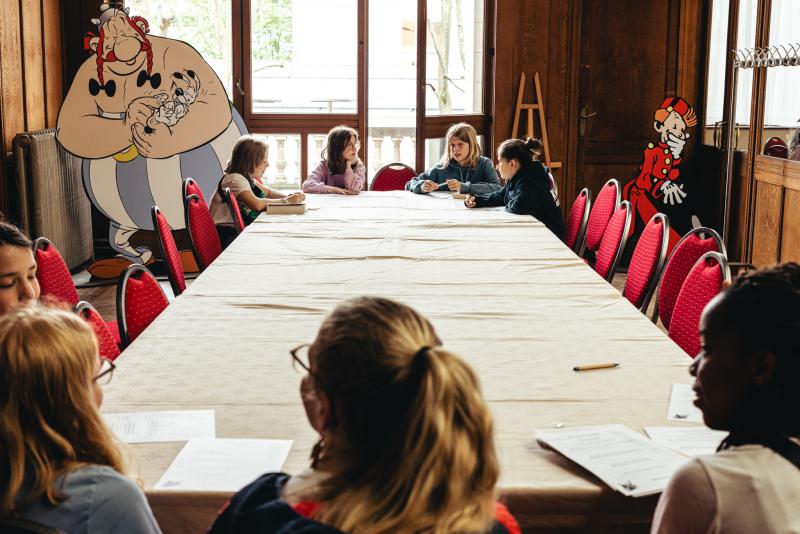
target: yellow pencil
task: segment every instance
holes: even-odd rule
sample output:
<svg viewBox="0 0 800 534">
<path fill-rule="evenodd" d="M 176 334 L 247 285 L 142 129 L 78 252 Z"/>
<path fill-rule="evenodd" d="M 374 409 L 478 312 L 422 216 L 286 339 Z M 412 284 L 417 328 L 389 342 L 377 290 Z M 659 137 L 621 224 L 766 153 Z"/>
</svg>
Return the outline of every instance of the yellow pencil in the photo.
<svg viewBox="0 0 800 534">
<path fill-rule="evenodd" d="M 621 364 L 617 363 L 600 363 L 596 364 L 591 364 L 581 365 L 573 367 L 573 370 L 577 372 L 582 371 L 590 370 L 612 368 L 617 367 Z"/>
</svg>

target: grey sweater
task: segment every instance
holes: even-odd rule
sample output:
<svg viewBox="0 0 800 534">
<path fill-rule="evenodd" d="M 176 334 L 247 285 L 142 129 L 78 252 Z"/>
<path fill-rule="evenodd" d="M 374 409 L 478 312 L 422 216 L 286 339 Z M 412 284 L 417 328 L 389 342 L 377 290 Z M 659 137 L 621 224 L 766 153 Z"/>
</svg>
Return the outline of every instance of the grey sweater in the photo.
<svg viewBox="0 0 800 534">
<path fill-rule="evenodd" d="M 442 191 L 447 191 L 446 179 L 455 179 L 461 182 L 460 192 L 474 194 L 488 194 L 500 189 L 499 181 L 494 167 L 490 159 L 483 157 L 479 157 L 476 168 L 462 167 L 451 159 L 449 165 L 443 168 L 437 165 L 407 182 L 405 189 L 423 195 L 422 185 L 427 179 L 440 184 L 437 190 Z"/>
<path fill-rule="evenodd" d="M 103 533 L 126 534 L 161 534 L 159 528 L 142 491 L 134 482 L 107 466 L 91 465 L 71 472 L 56 481 L 57 487 L 68 498 L 57 506 L 51 506 L 44 497 L 21 512 L 23 517 L 60 530 L 70 534 L 99 534 Z"/>
</svg>

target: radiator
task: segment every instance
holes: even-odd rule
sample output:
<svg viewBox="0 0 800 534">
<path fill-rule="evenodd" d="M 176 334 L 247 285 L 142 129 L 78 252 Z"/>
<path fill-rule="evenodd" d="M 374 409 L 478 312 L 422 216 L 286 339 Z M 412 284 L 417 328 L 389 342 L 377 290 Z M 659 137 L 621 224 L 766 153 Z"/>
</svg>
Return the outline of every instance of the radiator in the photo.
<svg viewBox="0 0 800 534">
<path fill-rule="evenodd" d="M 70 270 L 92 259 L 93 249 L 91 217 L 91 205 L 82 184 L 81 160 L 64 150 L 56 140 L 54 128 L 19 134 L 14 138 L 13 145 L 17 171 L 16 192 L 18 199 L 11 198 L 12 205 L 17 204 L 16 221 L 32 239 L 43 236 L 49 239 L 59 251 Z"/>
</svg>

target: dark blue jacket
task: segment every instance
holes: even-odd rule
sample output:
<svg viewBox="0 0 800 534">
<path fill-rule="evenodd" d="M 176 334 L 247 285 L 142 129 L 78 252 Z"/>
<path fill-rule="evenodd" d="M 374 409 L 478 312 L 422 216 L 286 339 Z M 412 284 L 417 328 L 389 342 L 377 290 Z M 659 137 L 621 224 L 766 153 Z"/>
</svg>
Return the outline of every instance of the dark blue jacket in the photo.
<svg viewBox="0 0 800 534">
<path fill-rule="evenodd" d="M 434 166 L 417 177 L 410 180 L 406 183 L 405 189 L 423 195 L 422 185 L 427 179 L 439 184 L 438 191 L 449 191 L 445 180 L 454 179 L 461 181 L 460 193 L 485 194 L 499 190 L 500 184 L 494 167 L 490 159 L 480 156 L 475 168 L 463 167 L 459 165 L 452 159 L 446 167 Z"/>
<path fill-rule="evenodd" d="M 475 196 L 476 207 L 505 206 L 506 211 L 516 214 L 533 216 L 541 222 L 561 240 L 564 235 L 564 221 L 560 210 L 556 205 L 550 189 L 550 185 L 546 170 L 540 162 L 534 161 L 532 166 L 520 168 L 512 179 L 501 189 L 494 193 Z"/>
</svg>

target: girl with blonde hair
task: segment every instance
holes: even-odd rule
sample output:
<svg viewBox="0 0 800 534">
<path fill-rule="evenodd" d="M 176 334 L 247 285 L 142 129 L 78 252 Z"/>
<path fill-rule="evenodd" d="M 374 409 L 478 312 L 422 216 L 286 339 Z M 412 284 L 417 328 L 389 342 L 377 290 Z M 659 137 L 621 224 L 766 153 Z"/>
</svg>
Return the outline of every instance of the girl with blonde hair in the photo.
<svg viewBox="0 0 800 534">
<path fill-rule="evenodd" d="M 416 178 L 411 179 L 406 185 L 406 190 L 421 194 L 437 191 L 448 191 L 475 194 L 486 194 L 496 191 L 501 187 L 495 170 L 490 159 L 482 156 L 477 138 L 477 132 L 472 126 L 466 123 L 456 123 L 449 128 L 446 135 L 446 147 L 440 163 L 426 171 Z"/>
<path fill-rule="evenodd" d="M 324 321 L 314 342 L 291 350 L 293 362 L 305 372 L 300 391 L 308 420 L 321 437 L 312 453 L 311 470 L 294 477 L 278 473 L 266 474 L 236 494 L 214 523 L 210 534 L 260 532 L 349 533 L 518 533 L 520 528 L 505 508 L 494 500 L 499 468 L 494 446 L 492 421 L 474 372 L 461 358 L 444 349 L 430 322 L 409 307 L 383 298 L 362 297 L 341 303 Z"/>
<path fill-rule="evenodd" d="M 114 365 L 99 358 L 96 340 L 89 326 L 75 314 L 62 310 L 33 305 L 17 309 L 0 318 L 0 516 L 19 517 L 67 532 L 103 532 L 148 534 L 160 532 L 141 489 L 125 476 L 122 456 L 98 410 L 104 396 L 100 385 L 110 380 Z"/>
</svg>

